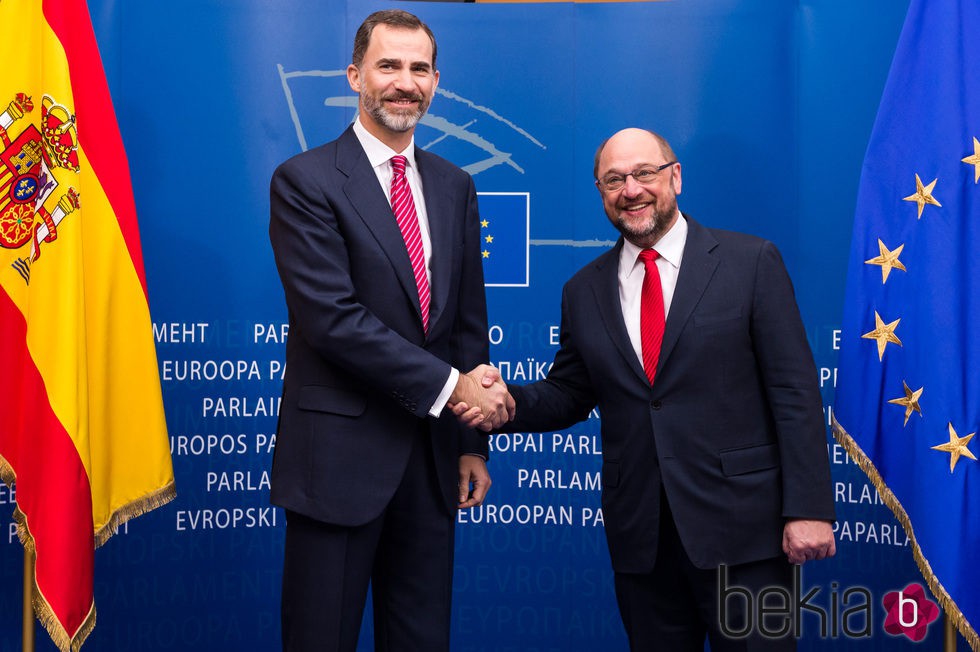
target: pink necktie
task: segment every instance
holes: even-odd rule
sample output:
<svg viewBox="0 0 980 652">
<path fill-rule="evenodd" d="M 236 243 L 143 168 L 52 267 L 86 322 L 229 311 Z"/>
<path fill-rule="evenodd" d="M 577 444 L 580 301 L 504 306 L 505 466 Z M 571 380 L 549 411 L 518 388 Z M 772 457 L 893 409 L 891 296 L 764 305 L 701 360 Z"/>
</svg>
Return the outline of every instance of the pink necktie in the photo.
<svg viewBox="0 0 980 652">
<path fill-rule="evenodd" d="M 391 194 L 392 208 L 407 248 L 417 286 L 420 303 L 423 328 L 427 333 L 429 322 L 430 291 L 426 273 L 424 251 L 418 219 L 411 191 L 405 176 L 406 157 L 397 154 L 390 159 L 393 171 Z"/>
<path fill-rule="evenodd" d="M 641 336 L 641 347 L 644 369 L 652 386 L 655 378 L 663 336 L 665 321 L 663 295 L 659 272 L 655 261 L 658 256 L 657 251 L 650 249 L 642 250 L 638 257 L 645 265 L 645 273 L 641 290 L 640 328 Z"/>
</svg>

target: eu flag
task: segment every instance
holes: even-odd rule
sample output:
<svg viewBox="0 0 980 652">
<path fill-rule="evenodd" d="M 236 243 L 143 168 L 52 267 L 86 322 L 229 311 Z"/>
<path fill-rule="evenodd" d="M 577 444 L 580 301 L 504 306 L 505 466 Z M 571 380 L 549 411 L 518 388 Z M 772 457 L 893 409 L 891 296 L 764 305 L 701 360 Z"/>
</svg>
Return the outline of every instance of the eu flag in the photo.
<svg viewBox="0 0 980 652">
<path fill-rule="evenodd" d="M 980 142 L 980 2 L 975 0 L 912 0 L 890 71 L 862 169 L 849 265 L 836 395 L 834 434 L 868 475 L 909 535 L 916 561 L 930 589 L 974 650 L 980 649 L 975 623 L 980 622 L 980 487 L 980 440 L 973 440 L 980 427 Z"/>
<path fill-rule="evenodd" d="M 529 192 L 479 192 L 478 198 L 481 221 L 481 253 L 484 270 L 485 285 L 489 287 L 527 287 L 529 283 Z"/>
</svg>

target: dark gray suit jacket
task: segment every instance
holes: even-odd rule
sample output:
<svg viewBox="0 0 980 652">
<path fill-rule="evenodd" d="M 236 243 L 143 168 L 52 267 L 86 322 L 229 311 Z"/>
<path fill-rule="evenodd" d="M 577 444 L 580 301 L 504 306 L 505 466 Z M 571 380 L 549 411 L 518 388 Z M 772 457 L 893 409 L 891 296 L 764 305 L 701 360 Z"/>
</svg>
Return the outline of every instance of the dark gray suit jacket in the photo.
<svg viewBox="0 0 980 652">
<path fill-rule="evenodd" d="M 786 518 L 835 519 L 817 374 L 788 275 L 773 243 L 750 236 L 705 228 L 686 216 L 689 234 L 665 330 L 655 385 L 651 388 L 629 340 L 619 299 L 618 268 L 622 241 L 574 275 L 563 289 L 560 349 L 546 380 L 511 389 L 517 403 L 517 420 L 505 426 L 508 431 L 558 430 L 583 419 L 597 405 L 601 416 L 603 516 L 613 567 L 618 572 L 649 572 L 656 558 L 661 486 L 665 489 L 681 539 L 692 562 L 703 569 L 767 559 L 780 555 L 782 530 Z"/>
<path fill-rule="evenodd" d="M 487 437 L 459 426 L 449 410 L 437 420 L 426 416 L 454 366 L 464 372 L 489 359 L 477 200 L 471 176 L 445 160 L 417 148 L 415 156 L 423 184 L 432 245 L 429 334 L 423 332 L 417 291 L 407 250 L 387 199 L 354 132 L 349 127 L 337 140 L 293 157 L 281 165 L 272 177 L 270 236 L 288 307 L 290 329 L 286 353 L 287 364 L 271 483 L 272 503 L 322 521 L 342 525 L 362 525 L 379 515 L 400 481 L 421 419 L 430 429 L 439 479 L 449 510 L 456 509 L 459 453 L 487 453 Z"/>
</svg>

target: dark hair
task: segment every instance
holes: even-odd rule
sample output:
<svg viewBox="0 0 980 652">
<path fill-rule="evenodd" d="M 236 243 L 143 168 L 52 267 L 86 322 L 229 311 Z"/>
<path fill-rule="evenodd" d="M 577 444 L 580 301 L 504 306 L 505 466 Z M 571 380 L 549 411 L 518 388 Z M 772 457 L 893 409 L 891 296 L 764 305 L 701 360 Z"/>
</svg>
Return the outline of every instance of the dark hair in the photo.
<svg viewBox="0 0 980 652">
<path fill-rule="evenodd" d="M 432 44 L 432 65 L 435 69 L 436 55 L 436 40 L 430 28 L 416 16 L 406 11 L 398 9 L 376 11 L 368 16 L 358 29 L 355 36 L 352 57 L 352 64 L 360 68 L 374 28 L 378 25 L 385 25 L 392 28 L 413 30 L 422 29 L 428 36 Z"/>
<path fill-rule="evenodd" d="M 654 137 L 661 149 L 663 154 L 668 161 L 676 160 L 676 156 L 670 145 L 664 137 L 651 130 L 645 129 L 641 129 Z M 594 158 L 594 163 L 593 176 L 598 179 L 598 165 L 601 154 L 610 138 L 605 139 L 599 146 L 596 151 Z"/>
</svg>

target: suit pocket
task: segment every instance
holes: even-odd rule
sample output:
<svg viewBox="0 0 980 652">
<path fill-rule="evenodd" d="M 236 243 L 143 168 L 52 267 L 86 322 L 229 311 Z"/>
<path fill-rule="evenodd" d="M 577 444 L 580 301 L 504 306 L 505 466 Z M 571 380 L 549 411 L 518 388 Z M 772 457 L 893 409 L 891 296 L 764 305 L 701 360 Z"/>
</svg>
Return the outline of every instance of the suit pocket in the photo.
<svg viewBox="0 0 980 652">
<path fill-rule="evenodd" d="M 297 403 L 299 408 L 303 410 L 329 413 L 352 417 L 359 416 L 365 412 L 367 399 L 365 395 L 361 393 L 324 386 L 309 385 L 301 388 L 299 394 Z"/>
<path fill-rule="evenodd" d="M 722 469 L 725 476 L 734 476 L 774 468 L 779 465 L 779 453 L 777 444 L 767 444 L 738 449 L 722 451 L 720 455 Z"/>
</svg>

